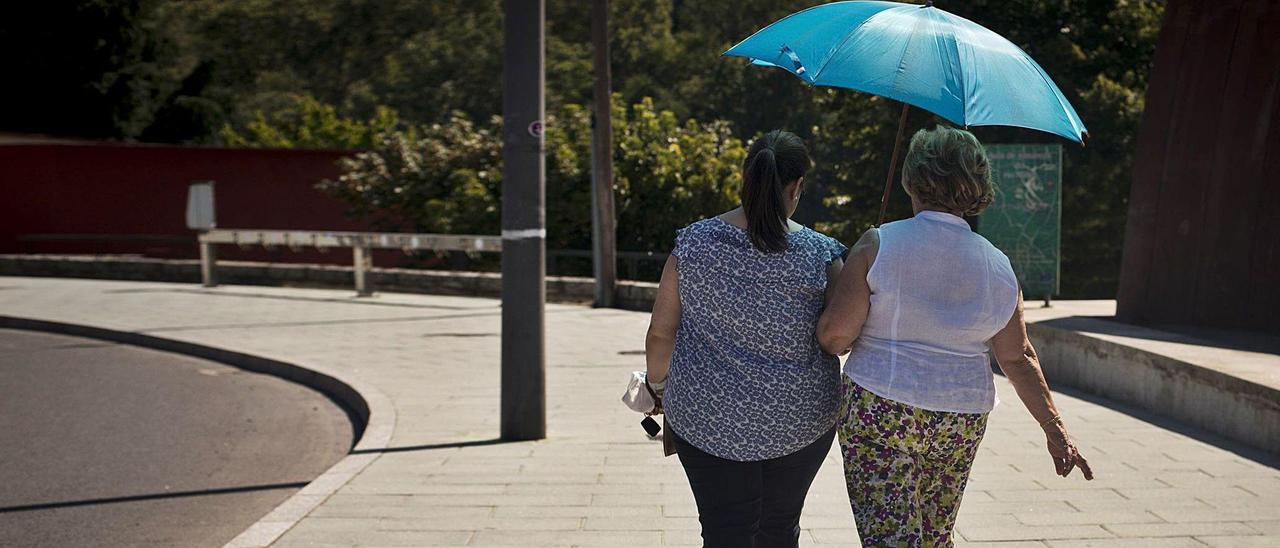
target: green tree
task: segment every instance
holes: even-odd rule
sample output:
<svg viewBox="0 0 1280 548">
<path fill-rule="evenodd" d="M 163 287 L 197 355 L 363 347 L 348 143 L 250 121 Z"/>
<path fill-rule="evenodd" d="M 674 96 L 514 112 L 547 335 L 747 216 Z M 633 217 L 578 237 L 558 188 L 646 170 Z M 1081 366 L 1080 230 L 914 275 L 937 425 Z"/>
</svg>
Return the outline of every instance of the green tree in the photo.
<svg viewBox="0 0 1280 548">
<path fill-rule="evenodd" d="M 501 182 L 500 119 L 495 117 L 484 124 L 474 124 L 463 113 L 455 113 L 450 121 L 407 130 L 383 132 L 371 149 L 341 160 L 342 175 L 320 183 L 318 187 L 350 205 L 353 215 L 370 220 L 382 229 L 427 232 L 492 234 L 498 232 Z M 690 222 L 733 207 L 741 184 L 739 170 L 747 152 L 725 122 L 680 121 L 671 111 L 658 110 L 648 98 L 627 108 L 614 96 L 615 181 L 619 221 L 619 248 L 634 250 L 667 249 L 677 229 Z M 548 165 L 547 186 L 548 245 L 552 248 L 582 248 L 590 246 L 591 160 L 591 111 L 573 103 L 549 119 L 547 134 Z"/>
<path fill-rule="evenodd" d="M 219 135 L 223 143 L 234 146 L 252 146 L 286 148 L 331 148 L 360 149 L 371 148 L 379 144 L 384 135 L 399 128 L 401 124 L 398 113 L 390 107 L 380 106 L 375 108 L 373 116 L 365 121 L 339 116 L 336 108 L 305 95 L 295 95 L 291 106 L 268 115 L 259 111 L 253 121 L 249 122 L 242 133 L 229 124 L 224 125 Z"/>
<path fill-rule="evenodd" d="M 303 94 L 336 108 L 340 115 L 358 118 L 371 118 L 379 105 L 390 105 L 405 119 L 418 123 L 445 122 L 458 110 L 479 122 L 500 111 L 501 37 L 501 5 L 497 0 L 455 1 L 411 0 L 396 3 L 373 0 L 299 0 L 290 2 L 206 0 L 190 0 L 172 5 L 167 22 L 192 34 L 192 48 L 213 65 L 215 75 L 207 95 L 227 107 L 232 125 L 240 129 L 257 120 L 257 112 L 276 112 L 289 108 L 295 95 Z"/>
<path fill-rule="evenodd" d="M 0 92 L 0 99 L 7 107 L 0 121 L 0 130 L 130 141 L 152 132 L 170 142 L 205 141 L 222 115 L 218 104 L 201 100 L 208 82 L 197 59 L 189 53 L 183 36 L 162 23 L 166 6 L 161 0 L 83 0 L 58 2 L 11 2 L 0 9 L 0 45 L 6 53 L 1 67 L 8 80 Z"/>
<path fill-rule="evenodd" d="M 81 0 L 38 8 L 76 31 L 52 32 L 48 26 L 8 24 L 13 50 L 27 51 L 14 78 L 34 85 L 8 87 L 13 104 L 58 104 L 11 116 L 40 124 L 3 124 L 4 129 L 84 126 L 84 135 L 180 142 L 250 142 L 280 146 L 353 146 L 377 131 L 352 140 L 347 129 L 299 134 L 317 105 L 333 107 L 319 119 L 355 121 L 367 126 L 385 106 L 399 114 L 404 126 L 453 122 L 456 113 L 481 128 L 501 109 L 502 11 L 499 0 L 295 0 L 189 0 L 185 2 Z M 721 121 L 744 140 L 776 127 L 792 130 L 808 141 L 816 164 L 797 218 L 849 241 L 874 220 L 896 126 L 897 104 L 853 91 L 808 87 L 787 74 L 720 57 L 721 52 L 770 22 L 823 0 L 614 0 L 610 3 L 613 88 L 626 106 L 650 97 L 655 112 L 670 111 L 676 120 L 696 120 L 704 133 Z M 1063 254 L 1064 297 L 1111 297 L 1116 282 L 1136 132 L 1164 3 L 1159 0 L 1056 2 L 1044 0 L 975 0 L 936 4 L 1002 34 L 1031 54 L 1053 77 L 1089 127 L 1092 138 L 1085 148 L 1065 144 Z M 566 121 L 590 115 L 569 106 L 590 103 L 592 90 L 590 11 L 578 0 L 547 1 L 547 110 Z M 555 199 L 548 208 L 567 212 L 549 224 L 570 223 L 566 234 L 586 234 L 590 203 Z M 975 128 L 983 142 L 1048 142 L 1056 137 L 1010 128 Z M 647 197 L 619 195 L 620 231 L 648 230 L 649 220 L 628 217 L 621 203 L 638 203 Z M 915 130 L 938 122 L 925 112 L 914 111 L 908 128 Z M 906 201 L 898 190 L 889 210 L 893 219 L 909 214 Z M 671 239 L 645 237 L 625 242 L 655 241 L 655 251 L 667 248 Z M 575 236 L 564 245 L 584 249 L 587 241 Z M 314 98 L 315 105 L 298 103 L 298 95 Z M 559 175 L 549 174 L 549 186 L 561 184 Z M 579 148 L 590 138 L 575 134 Z M 650 135 L 659 144 L 667 135 Z"/>
<path fill-rule="evenodd" d="M 691 119 L 681 120 L 671 111 L 656 108 L 652 99 L 645 98 L 625 108 L 620 95 L 615 94 L 613 104 L 614 176 L 619 249 L 641 251 L 670 249 L 676 230 L 693 221 L 735 207 L 741 183 L 741 166 L 747 152 L 742 142 L 733 135 L 728 124 L 722 121 L 704 123 Z M 582 249 L 590 247 L 591 119 L 589 108 L 569 104 L 548 129 L 548 218 L 550 246 Z"/>
<path fill-rule="evenodd" d="M 498 131 L 500 120 L 495 117 L 480 126 L 461 113 L 455 113 L 447 123 L 436 123 L 405 131 L 385 131 L 378 137 L 372 150 L 357 153 L 340 161 L 342 173 L 337 179 L 319 182 L 318 188 L 347 203 L 355 216 L 365 219 L 384 230 L 436 233 L 495 233 L 498 226 L 499 194 L 501 179 L 501 142 Z"/>
</svg>

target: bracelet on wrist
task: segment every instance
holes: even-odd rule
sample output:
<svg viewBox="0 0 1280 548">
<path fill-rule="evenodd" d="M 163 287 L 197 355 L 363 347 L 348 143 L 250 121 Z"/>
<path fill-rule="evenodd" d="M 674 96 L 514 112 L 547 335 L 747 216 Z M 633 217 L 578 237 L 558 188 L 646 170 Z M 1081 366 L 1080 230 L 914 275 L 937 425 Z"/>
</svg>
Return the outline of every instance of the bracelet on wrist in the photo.
<svg viewBox="0 0 1280 548">
<path fill-rule="evenodd" d="M 1051 425 L 1056 425 L 1060 427 L 1064 427 L 1063 421 L 1060 415 L 1056 414 L 1051 417 L 1040 423 L 1042 430 L 1047 428 Z"/>
</svg>

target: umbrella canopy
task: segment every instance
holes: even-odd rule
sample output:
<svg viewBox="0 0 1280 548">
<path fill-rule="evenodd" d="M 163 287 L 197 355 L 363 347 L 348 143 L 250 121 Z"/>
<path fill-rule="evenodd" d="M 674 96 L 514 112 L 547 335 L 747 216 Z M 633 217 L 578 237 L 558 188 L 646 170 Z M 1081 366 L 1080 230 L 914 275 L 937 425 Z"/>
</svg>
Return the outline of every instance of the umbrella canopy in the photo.
<svg viewBox="0 0 1280 548">
<path fill-rule="evenodd" d="M 1048 132 L 1082 143 L 1087 132 L 1077 113 L 1043 69 L 1020 48 L 999 35 L 971 21 L 933 7 L 932 2 L 924 5 L 865 0 L 829 3 L 801 11 L 767 26 L 723 54 L 749 58 L 754 64 L 783 68 L 811 85 L 848 88 L 890 98 L 927 110 L 961 126 L 1001 125 L 1028 128 Z"/>
</svg>

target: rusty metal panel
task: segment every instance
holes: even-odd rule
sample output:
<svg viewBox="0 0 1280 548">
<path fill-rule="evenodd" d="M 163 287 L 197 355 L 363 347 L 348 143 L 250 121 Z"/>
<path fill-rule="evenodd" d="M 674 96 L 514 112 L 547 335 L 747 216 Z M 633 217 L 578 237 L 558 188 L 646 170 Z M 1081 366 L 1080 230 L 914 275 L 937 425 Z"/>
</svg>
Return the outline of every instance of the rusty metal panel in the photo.
<svg viewBox="0 0 1280 548">
<path fill-rule="evenodd" d="M 1175 104 L 1175 93 L 1161 93 L 1156 90 L 1169 90 L 1178 75 L 1178 63 L 1187 47 L 1188 28 L 1193 14 L 1191 2 L 1173 0 L 1167 5 L 1162 29 L 1157 44 L 1143 118 L 1139 130 L 1139 145 L 1135 154 L 1133 182 L 1131 186 L 1120 280 L 1117 290 L 1117 315 L 1126 320 L 1139 321 L 1144 318 L 1148 292 L 1147 280 L 1153 261 L 1156 215 L 1158 210 L 1160 181 L 1166 177 L 1162 160 L 1167 150 L 1172 132 L 1172 119 L 1169 115 Z"/>
<path fill-rule="evenodd" d="M 1217 2 L 1173 0 L 1168 5 L 1147 95 L 1147 107 L 1140 130 L 1118 298 L 1118 316 L 1133 322 L 1200 325 L 1280 332 L 1280 278 L 1275 277 L 1280 201 L 1276 199 L 1276 162 L 1280 161 L 1280 55 L 1280 2 L 1232 0 Z"/>
</svg>

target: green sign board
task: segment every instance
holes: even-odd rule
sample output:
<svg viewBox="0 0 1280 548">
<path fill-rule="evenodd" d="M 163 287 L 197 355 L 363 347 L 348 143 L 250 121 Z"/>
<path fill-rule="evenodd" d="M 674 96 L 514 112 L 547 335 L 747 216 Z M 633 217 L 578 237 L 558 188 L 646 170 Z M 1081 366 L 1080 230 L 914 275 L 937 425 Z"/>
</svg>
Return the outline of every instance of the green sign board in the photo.
<svg viewBox="0 0 1280 548">
<path fill-rule="evenodd" d="M 994 201 L 978 219 L 979 232 L 1009 257 L 1027 299 L 1040 298 L 1047 299 L 1059 292 L 1061 215 L 1062 145 L 997 145 L 985 146 L 990 161 L 996 193 Z"/>
</svg>

